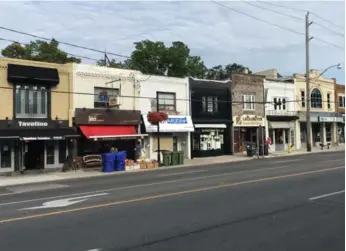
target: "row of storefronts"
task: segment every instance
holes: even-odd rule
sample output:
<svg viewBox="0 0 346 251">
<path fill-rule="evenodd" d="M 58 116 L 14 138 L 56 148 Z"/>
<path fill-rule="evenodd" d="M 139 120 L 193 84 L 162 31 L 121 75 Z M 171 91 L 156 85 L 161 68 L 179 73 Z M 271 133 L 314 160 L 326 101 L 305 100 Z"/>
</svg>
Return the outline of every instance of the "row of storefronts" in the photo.
<svg viewBox="0 0 346 251">
<path fill-rule="evenodd" d="M 141 145 L 143 158 L 157 159 L 159 137 L 161 151 L 183 151 L 185 158 L 214 156 L 232 154 L 245 151 L 248 143 L 262 144 L 267 138 L 271 138 L 271 148 L 275 151 L 285 151 L 290 143 L 296 150 L 306 146 L 306 125 L 304 112 L 297 112 L 296 108 L 285 104 L 285 98 L 279 98 L 284 102 L 269 108 L 259 101 L 267 99 L 262 76 L 243 74 L 236 74 L 228 81 L 213 81 L 189 78 L 183 79 L 144 75 L 138 72 L 79 64 L 70 64 L 62 65 L 11 59 L 0 59 L 0 85 L 1 90 L 0 106 L 7 109 L 0 109 L 0 172 L 6 172 L 62 168 L 68 156 L 82 156 L 107 152 L 112 148 L 126 150 L 128 158 L 135 159 L 135 150 L 139 141 Z M 311 112 L 312 129 L 312 141 L 315 145 L 333 143 L 344 143 L 344 115 L 336 112 L 315 112 Z M 147 113 L 159 110 L 168 114 L 168 120 L 161 123 L 159 129 L 148 122 Z M 272 92 L 270 99 L 276 100 L 279 94 Z M 295 86 L 291 90 L 295 96 Z"/>
</svg>

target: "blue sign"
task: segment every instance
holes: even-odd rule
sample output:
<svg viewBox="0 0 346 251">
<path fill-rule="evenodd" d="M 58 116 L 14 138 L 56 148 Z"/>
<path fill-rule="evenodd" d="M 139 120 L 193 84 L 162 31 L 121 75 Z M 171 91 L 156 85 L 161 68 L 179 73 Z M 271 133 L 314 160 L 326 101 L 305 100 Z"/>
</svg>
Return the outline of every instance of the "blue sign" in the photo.
<svg viewBox="0 0 346 251">
<path fill-rule="evenodd" d="M 186 117 L 181 117 L 179 118 L 168 118 L 167 123 L 170 124 L 187 124 L 188 122 Z"/>
</svg>

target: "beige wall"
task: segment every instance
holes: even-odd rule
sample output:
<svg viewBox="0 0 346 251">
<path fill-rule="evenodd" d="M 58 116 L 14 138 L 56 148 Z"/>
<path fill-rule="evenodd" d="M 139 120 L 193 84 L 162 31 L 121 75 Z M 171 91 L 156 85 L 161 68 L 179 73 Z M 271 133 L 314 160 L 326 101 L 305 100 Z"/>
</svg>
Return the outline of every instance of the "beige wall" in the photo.
<svg viewBox="0 0 346 251">
<path fill-rule="evenodd" d="M 71 116 L 73 99 L 72 90 L 72 64 L 56 64 L 41 62 L 24 60 L 14 59 L 0 58 L 0 119 L 4 119 L 7 117 L 12 120 L 13 116 L 13 85 L 7 82 L 7 64 L 15 64 L 29 66 L 50 68 L 54 68 L 58 69 L 60 81 L 56 87 L 52 88 L 51 101 L 51 117 L 53 120 L 57 117 L 62 120 L 70 120 L 70 126 L 72 125 Z"/>
<path fill-rule="evenodd" d="M 310 75 L 310 96 L 313 89 L 317 88 L 321 91 L 322 99 L 322 109 L 318 108 L 311 108 L 311 112 L 335 112 L 335 84 L 334 86 L 335 80 L 333 79 L 329 79 L 322 77 L 324 76 L 319 77 L 320 72 L 311 70 Z M 304 90 L 306 96 L 308 95 L 306 92 L 306 85 L 305 76 L 301 74 L 295 74 L 296 86 L 296 100 L 298 100 L 297 105 L 298 111 L 306 111 L 306 107 L 304 108 L 302 107 L 301 98 L 301 90 Z M 330 109 L 328 109 L 327 102 L 327 94 L 330 93 Z"/>
</svg>

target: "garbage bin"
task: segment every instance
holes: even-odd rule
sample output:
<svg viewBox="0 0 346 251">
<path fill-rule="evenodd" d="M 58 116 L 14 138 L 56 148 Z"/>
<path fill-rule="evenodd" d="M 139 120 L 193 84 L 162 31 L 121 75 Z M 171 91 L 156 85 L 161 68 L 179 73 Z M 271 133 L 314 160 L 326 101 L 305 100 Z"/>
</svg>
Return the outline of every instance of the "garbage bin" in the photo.
<svg viewBox="0 0 346 251">
<path fill-rule="evenodd" d="M 114 172 L 114 153 L 105 153 L 103 154 L 102 155 L 102 172 Z"/>
<path fill-rule="evenodd" d="M 178 154 L 178 161 L 179 159 L 178 163 L 179 165 L 183 165 L 184 163 L 184 152 L 183 151 L 179 151 Z"/>
<path fill-rule="evenodd" d="M 171 165 L 179 165 L 179 153 L 177 152 L 171 152 Z"/>
<path fill-rule="evenodd" d="M 246 145 L 246 150 L 248 158 L 249 157 L 253 157 L 256 153 L 256 148 L 255 144 L 251 143 L 250 143 Z"/>
<path fill-rule="evenodd" d="M 171 162 L 171 153 L 167 151 L 163 151 L 162 154 L 163 159 L 162 161 L 164 166 L 169 166 Z"/>
<path fill-rule="evenodd" d="M 126 164 L 125 161 L 127 157 L 127 152 L 125 151 L 120 151 L 118 152 L 113 152 L 115 153 L 114 170 L 117 171 L 125 171 L 126 167 L 125 168 Z"/>
</svg>

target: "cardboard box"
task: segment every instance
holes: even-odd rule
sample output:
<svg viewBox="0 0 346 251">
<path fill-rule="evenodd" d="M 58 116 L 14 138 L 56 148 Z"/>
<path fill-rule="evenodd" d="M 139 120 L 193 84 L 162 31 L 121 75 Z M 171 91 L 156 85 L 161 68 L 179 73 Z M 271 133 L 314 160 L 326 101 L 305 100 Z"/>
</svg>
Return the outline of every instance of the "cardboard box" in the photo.
<svg viewBox="0 0 346 251">
<path fill-rule="evenodd" d="M 153 166 L 154 168 L 158 168 L 159 166 L 158 162 L 153 162 Z"/>
<path fill-rule="evenodd" d="M 147 168 L 154 168 L 154 164 L 152 163 L 147 163 Z"/>
</svg>

